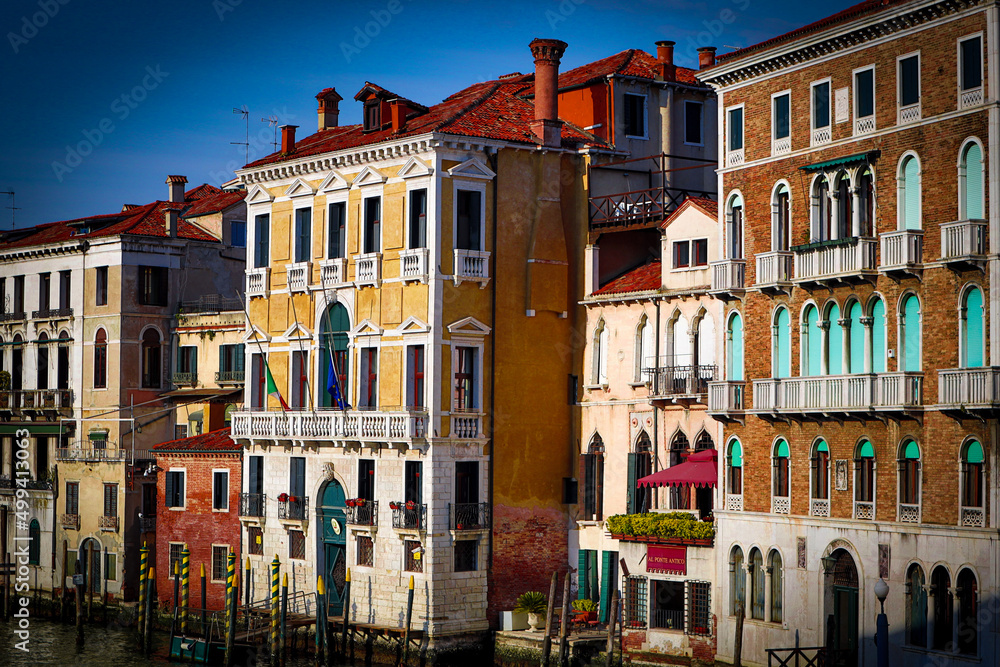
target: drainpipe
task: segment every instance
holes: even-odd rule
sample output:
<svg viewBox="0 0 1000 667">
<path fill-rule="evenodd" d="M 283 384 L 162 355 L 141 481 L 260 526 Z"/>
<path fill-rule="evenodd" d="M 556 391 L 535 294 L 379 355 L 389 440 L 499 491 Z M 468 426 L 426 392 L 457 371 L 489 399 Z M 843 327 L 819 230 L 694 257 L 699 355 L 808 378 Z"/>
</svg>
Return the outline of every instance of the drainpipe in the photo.
<svg viewBox="0 0 1000 667">
<path fill-rule="evenodd" d="M 661 303 L 658 298 L 655 302 L 655 327 L 654 350 L 654 368 L 658 365 L 660 345 Z M 658 445 L 658 410 L 654 405 L 653 410 L 653 472 L 657 472 L 659 468 Z M 653 493 L 654 508 L 659 509 L 659 492 Z M 651 384 L 655 387 L 658 377 L 658 373 L 654 370 Z"/>
<path fill-rule="evenodd" d="M 497 449 L 495 437 L 496 338 L 497 334 L 496 322 L 498 269 L 497 259 L 497 239 L 498 181 L 499 177 L 498 160 L 498 151 L 491 155 L 484 149 L 487 162 L 495 174 L 492 184 L 492 236 L 491 253 L 493 268 L 493 283 L 491 291 L 490 324 L 491 328 L 490 345 L 490 410 L 489 429 L 490 451 L 488 462 L 488 501 L 490 505 L 490 530 L 488 536 L 487 582 L 492 581 L 493 572 L 495 487 L 494 482 L 495 453 Z"/>
</svg>

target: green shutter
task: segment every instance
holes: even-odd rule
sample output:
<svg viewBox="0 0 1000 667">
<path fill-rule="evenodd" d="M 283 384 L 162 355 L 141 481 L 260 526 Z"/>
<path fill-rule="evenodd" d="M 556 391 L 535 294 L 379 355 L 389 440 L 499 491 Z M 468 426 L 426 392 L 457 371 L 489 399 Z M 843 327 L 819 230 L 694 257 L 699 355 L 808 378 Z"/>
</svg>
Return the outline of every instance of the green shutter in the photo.
<svg viewBox="0 0 1000 667">
<path fill-rule="evenodd" d="M 905 446 L 904 451 L 903 458 L 913 460 L 919 460 L 920 456 L 919 447 L 915 441 L 910 440 Z"/>
<path fill-rule="evenodd" d="M 965 168 L 965 219 L 983 219 L 983 196 L 984 186 L 983 182 L 982 155 L 979 144 L 971 143 L 966 151 L 963 161 Z"/>
<path fill-rule="evenodd" d="M 790 456 L 789 449 L 787 442 L 783 439 L 778 441 L 776 448 L 776 458 L 787 458 Z"/>
<path fill-rule="evenodd" d="M 821 369 L 822 347 L 822 338 L 819 323 L 818 310 L 813 306 L 809 306 L 806 313 L 807 333 L 808 342 L 807 349 L 808 353 L 806 367 L 804 375 L 809 376 L 815 376 L 820 375 Z"/>
<path fill-rule="evenodd" d="M 843 373 L 843 331 L 839 321 L 841 319 L 839 307 L 835 304 L 830 307 L 828 311 L 827 360 L 827 371 L 829 375 L 839 375 Z"/>
<path fill-rule="evenodd" d="M 587 587 L 589 598 L 596 602 L 600 602 L 600 591 L 598 579 L 598 571 L 597 556 L 598 552 L 595 550 L 588 550 L 587 579 Z"/>
<path fill-rule="evenodd" d="M 637 513 L 637 496 L 636 492 L 638 453 L 629 453 L 627 461 L 627 513 L 632 514 Z"/>
<path fill-rule="evenodd" d="M 174 481 L 175 475 L 168 471 L 165 476 L 165 506 L 170 507 L 174 506 Z"/>
<path fill-rule="evenodd" d="M 983 297 L 979 289 L 973 288 L 966 294 L 965 313 L 965 336 L 964 345 L 965 367 L 974 368 L 984 366 L 984 320 Z"/>
<path fill-rule="evenodd" d="M 226 353 L 230 346 L 223 345 L 219 345 L 219 356 L 218 371 L 221 373 L 225 372 L 229 369 L 226 362 Z"/>
<path fill-rule="evenodd" d="M 580 549 L 578 553 L 578 599 L 589 599 L 587 587 L 588 579 L 588 550 Z"/>
<path fill-rule="evenodd" d="M 915 372 L 920 370 L 920 340 L 921 336 L 920 313 L 920 303 L 916 296 L 911 295 L 905 300 L 903 309 L 904 325 L 904 348 L 903 371 Z"/>
<path fill-rule="evenodd" d="M 612 576 L 611 571 L 611 558 L 612 552 L 602 551 L 601 575 L 600 590 L 600 621 L 603 623 L 607 622 L 608 614 L 609 601 L 611 597 L 611 580 Z"/>
<path fill-rule="evenodd" d="M 860 450 L 859 452 L 860 458 L 874 458 L 875 454 L 874 449 L 870 441 L 865 440 L 861 444 Z"/>
<path fill-rule="evenodd" d="M 827 444 L 825 440 L 821 440 L 818 444 L 816 448 L 816 452 L 825 452 L 829 453 L 829 449 Z"/>
<path fill-rule="evenodd" d="M 873 373 L 882 373 L 886 372 L 886 341 L 885 318 L 885 309 L 884 302 L 878 298 L 872 308 L 872 315 L 873 319 L 872 328 L 872 358 L 871 369 Z"/>
<path fill-rule="evenodd" d="M 916 158 L 909 157 L 905 163 L 903 172 L 904 182 L 904 229 L 920 229 L 920 186 L 918 173 L 919 167 Z"/>
<path fill-rule="evenodd" d="M 729 335 L 730 340 L 728 364 L 728 379 L 732 381 L 743 381 L 743 326 L 741 316 L 735 312 L 730 320 Z"/>
<path fill-rule="evenodd" d="M 730 445 L 730 455 L 731 467 L 736 468 L 742 468 L 742 448 L 741 444 L 738 440 L 734 440 Z"/>
<path fill-rule="evenodd" d="M 849 310 L 849 352 L 850 356 L 849 363 L 849 372 L 853 374 L 864 373 L 864 361 L 865 333 L 863 324 L 861 322 L 862 312 L 862 308 L 859 302 L 854 301 Z"/>
<path fill-rule="evenodd" d="M 972 440 L 967 447 L 965 459 L 967 463 L 974 464 L 979 464 L 984 462 L 984 453 L 981 445 L 978 441 Z"/>
<path fill-rule="evenodd" d="M 789 312 L 786 308 L 782 308 L 778 313 L 777 322 L 777 378 L 786 378 L 791 376 L 791 360 L 790 349 L 791 345 L 790 334 L 790 317 Z"/>
</svg>

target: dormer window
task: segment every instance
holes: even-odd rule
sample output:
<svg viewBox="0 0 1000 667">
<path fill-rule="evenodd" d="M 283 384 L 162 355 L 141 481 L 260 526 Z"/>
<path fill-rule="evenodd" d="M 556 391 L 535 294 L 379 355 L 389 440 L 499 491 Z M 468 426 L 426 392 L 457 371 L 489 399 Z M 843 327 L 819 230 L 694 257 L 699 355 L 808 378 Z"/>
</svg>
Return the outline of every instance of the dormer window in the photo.
<svg viewBox="0 0 1000 667">
<path fill-rule="evenodd" d="M 364 107 L 364 121 L 363 130 L 367 132 L 379 130 L 381 126 L 381 104 L 379 99 L 375 98 L 365 102 Z"/>
</svg>

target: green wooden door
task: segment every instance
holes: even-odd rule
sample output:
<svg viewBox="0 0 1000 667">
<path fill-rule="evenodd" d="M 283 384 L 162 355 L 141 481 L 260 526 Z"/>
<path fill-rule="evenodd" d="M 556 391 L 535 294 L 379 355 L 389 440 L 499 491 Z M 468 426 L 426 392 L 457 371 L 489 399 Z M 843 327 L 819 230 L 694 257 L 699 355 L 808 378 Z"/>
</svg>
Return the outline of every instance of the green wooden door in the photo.
<svg viewBox="0 0 1000 667">
<path fill-rule="evenodd" d="M 846 662 L 838 663 L 848 667 L 856 667 L 857 663 L 858 635 L 858 588 L 834 586 L 834 648 L 838 650 L 845 650 L 849 652 Z"/>
<path fill-rule="evenodd" d="M 346 514 L 345 495 L 343 488 L 336 480 L 330 480 L 321 493 L 321 501 L 318 512 L 322 528 L 320 537 L 323 560 L 322 572 L 326 589 L 330 616 L 338 616 L 342 614 L 346 584 L 346 531 L 345 518 Z"/>
</svg>

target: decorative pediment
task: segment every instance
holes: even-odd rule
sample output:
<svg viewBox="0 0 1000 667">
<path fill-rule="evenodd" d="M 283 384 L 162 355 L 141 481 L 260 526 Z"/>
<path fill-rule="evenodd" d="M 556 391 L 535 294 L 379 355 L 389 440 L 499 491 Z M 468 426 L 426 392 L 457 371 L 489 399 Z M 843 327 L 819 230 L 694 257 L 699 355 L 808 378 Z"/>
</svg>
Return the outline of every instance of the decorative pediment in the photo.
<svg viewBox="0 0 1000 667">
<path fill-rule="evenodd" d="M 496 175 L 486 164 L 477 158 L 472 158 L 464 162 L 449 169 L 448 170 L 449 175 L 453 177 L 468 178 L 488 180 L 493 179 Z"/>
<path fill-rule="evenodd" d="M 273 202 L 274 198 L 270 191 L 258 185 L 254 185 L 249 190 L 245 199 L 246 203 L 250 204 L 265 203 Z"/>
<path fill-rule="evenodd" d="M 307 182 L 300 178 L 297 178 L 288 188 L 285 193 L 286 196 L 291 197 L 311 196 L 316 194 L 316 189 Z"/>
<path fill-rule="evenodd" d="M 487 335 L 491 332 L 490 328 L 473 317 L 468 317 L 457 321 L 447 326 L 448 331 L 454 335 L 464 335 L 483 336 Z"/>
<path fill-rule="evenodd" d="M 351 336 L 381 336 L 384 330 L 374 323 L 367 319 L 364 319 L 349 332 Z"/>
<path fill-rule="evenodd" d="M 330 175 L 323 181 L 319 187 L 319 193 L 325 193 L 334 192 L 350 188 L 351 184 L 341 173 L 332 169 Z"/>
<path fill-rule="evenodd" d="M 270 341 L 270 337 L 261 329 L 254 325 L 250 325 L 250 326 L 241 337 L 241 341 L 245 343 L 254 342 L 266 343 Z"/>
<path fill-rule="evenodd" d="M 360 187 L 368 185 L 375 185 L 384 183 L 386 179 L 385 175 L 379 171 L 369 166 L 365 166 L 352 181 L 352 187 Z"/>
<path fill-rule="evenodd" d="M 433 173 L 433 169 L 420 159 L 415 157 L 410 157 L 409 159 L 399 171 L 398 176 L 403 179 L 422 176 L 429 176 Z"/>
<path fill-rule="evenodd" d="M 429 326 L 424 322 L 414 316 L 410 316 L 396 329 L 402 334 L 425 333 L 429 332 Z"/>
<path fill-rule="evenodd" d="M 287 340 L 312 340 L 312 333 L 300 323 L 296 322 L 287 330 L 282 335 L 282 337 Z"/>
</svg>

